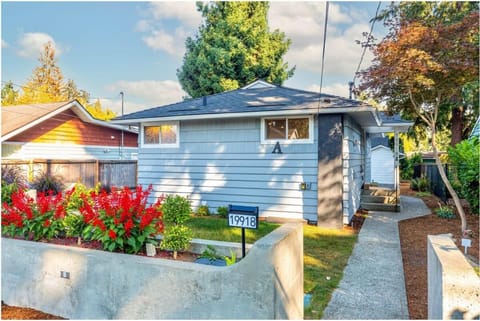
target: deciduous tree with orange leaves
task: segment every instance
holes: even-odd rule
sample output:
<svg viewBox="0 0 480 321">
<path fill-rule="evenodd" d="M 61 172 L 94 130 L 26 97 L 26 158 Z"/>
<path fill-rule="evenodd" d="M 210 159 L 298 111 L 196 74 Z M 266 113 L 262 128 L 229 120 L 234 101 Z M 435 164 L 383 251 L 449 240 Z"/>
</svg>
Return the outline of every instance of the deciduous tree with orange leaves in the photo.
<svg viewBox="0 0 480 321">
<path fill-rule="evenodd" d="M 399 16 L 395 23 L 390 24 L 391 28 L 389 34 L 377 45 L 372 48 L 374 55 L 374 60 L 372 65 L 361 73 L 361 84 L 359 89 L 375 99 L 383 101 L 390 111 L 417 116 L 429 129 L 431 144 L 435 160 L 441 177 L 453 199 L 461 219 L 461 228 L 463 232 L 467 229 L 465 215 L 458 196 L 449 181 L 438 155 L 436 138 L 439 119 L 451 115 L 454 104 L 452 103 L 461 93 L 462 88 L 469 83 L 478 81 L 479 63 L 479 15 L 477 10 L 466 13 L 462 18 L 438 20 L 436 24 L 427 19 L 423 19 L 419 14 L 418 19 L 409 19 L 405 16 Z"/>
</svg>

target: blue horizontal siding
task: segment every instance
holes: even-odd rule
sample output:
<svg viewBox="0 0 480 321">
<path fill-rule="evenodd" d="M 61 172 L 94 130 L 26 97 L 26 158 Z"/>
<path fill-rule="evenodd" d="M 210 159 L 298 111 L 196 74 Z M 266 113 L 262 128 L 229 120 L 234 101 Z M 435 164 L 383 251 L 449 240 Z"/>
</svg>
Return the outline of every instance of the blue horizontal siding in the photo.
<svg viewBox="0 0 480 321">
<path fill-rule="evenodd" d="M 232 204 L 254 205 L 260 207 L 260 215 L 299 218 L 316 216 L 317 192 L 317 144 L 281 144 L 282 154 L 272 154 L 274 144 L 260 144 L 260 119 L 245 119 L 194 121 L 180 121 L 180 147 L 163 149 L 155 148 L 139 148 L 138 180 L 141 185 L 152 184 L 156 197 L 167 194 L 177 194 L 189 197 L 194 208 L 205 202 L 214 212 L 217 207 Z M 301 191 L 299 185 L 303 181 L 311 184 L 311 190 Z"/>
</svg>

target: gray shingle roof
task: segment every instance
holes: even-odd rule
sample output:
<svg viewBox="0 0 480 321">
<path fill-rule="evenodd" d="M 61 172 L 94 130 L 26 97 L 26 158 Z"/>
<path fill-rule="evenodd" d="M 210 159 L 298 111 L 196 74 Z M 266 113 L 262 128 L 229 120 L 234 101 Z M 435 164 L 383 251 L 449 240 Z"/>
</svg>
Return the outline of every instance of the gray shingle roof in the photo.
<svg viewBox="0 0 480 321">
<path fill-rule="evenodd" d="M 362 102 L 327 94 L 322 94 L 279 86 L 252 86 L 194 99 L 184 101 L 168 105 L 156 107 L 140 111 L 115 118 L 114 120 L 128 120 L 183 116 L 188 116 L 216 114 L 263 112 L 270 111 L 311 110 L 317 110 L 317 108 L 338 108 L 368 106 Z"/>
</svg>

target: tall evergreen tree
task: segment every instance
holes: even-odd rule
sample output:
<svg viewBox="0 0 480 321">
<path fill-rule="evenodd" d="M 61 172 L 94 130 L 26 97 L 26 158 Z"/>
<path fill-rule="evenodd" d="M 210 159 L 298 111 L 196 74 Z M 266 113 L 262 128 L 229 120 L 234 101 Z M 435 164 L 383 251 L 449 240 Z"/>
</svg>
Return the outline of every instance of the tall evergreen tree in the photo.
<svg viewBox="0 0 480 321">
<path fill-rule="evenodd" d="M 204 22 L 200 27 L 195 39 L 188 37 L 186 41 L 186 51 L 181 68 L 177 70 L 177 75 L 183 89 L 193 98 L 239 88 L 257 79 L 262 79 L 279 85 L 294 74 L 294 68 L 289 69 L 288 64 L 282 60 L 290 45 L 291 40 L 286 38 L 284 33 L 277 30 L 270 32 L 268 27 L 267 16 L 269 6 L 268 2 L 213 2 L 205 4 L 199 2 L 196 9 L 201 12 Z"/>
<path fill-rule="evenodd" d="M 63 76 L 60 68 L 57 64 L 57 60 L 55 56 L 55 49 L 50 41 L 44 45 L 44 48 L 38 60 L 40 65 L 35 68 L 31 77 L 23 89 L 23 93 L 19 98 L 19 102 L 20 104 L 33 102 L 42 103 L 62 101 Z"/>
<path fill-rule="evenodd" d="M 90 113 L 93 117 L 103 120 L 113 119 L 116 115 L 113 111 L 107 108 L 103 109 L 98 98 L 95 104 L 89 105 L 90 95 L 87 91 L 78 89 L 76 83 L 71 79 L 65 82 L 60 68 L 57 64 L 57 60 L 55 56 L 55 49 L 50 41 L 44 45 L 44 49 L 39 58 L 40 65 L 34 69 L 31 77 L 23 88 L 21 96 L 17 91 L 13 91 L 13 84 L 7 83 L 2 89 L 2 105 L 12 105 L 36 103 L 46 103 L 66 101 L 77 99 Z"/>
</svg>

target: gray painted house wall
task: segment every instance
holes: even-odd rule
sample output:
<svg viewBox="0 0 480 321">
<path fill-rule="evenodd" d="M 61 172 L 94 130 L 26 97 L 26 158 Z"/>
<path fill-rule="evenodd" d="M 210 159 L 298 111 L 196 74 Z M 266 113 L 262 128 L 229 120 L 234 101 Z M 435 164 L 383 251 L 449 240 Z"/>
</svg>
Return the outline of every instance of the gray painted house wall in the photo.
<svg viewBox="0 0 480 321">
<path fill-rule="evenodd" d="M 364 158 L 365 160 L 364 147 L 365 143 L 363 137 L 363 131 L 357 123 L 348 115 L 344 115 L 343 159 L 343 223 L 348 224 L 355 213 L 360 206 L 361 189 L 364 182 L 365 169 Z"/>
<path fill-rule="evenodd" d="M 281 144 L 282 154 L 271 154 L 275 144 L 261 144 L 260 129 L 261 120 L 257 118 L 243 118 L 239 119 L 205 120 L 180 121 L 180 144 L 178 148 L 139 148 L 138 173 L 138 183 L 144 185 L 152 184 L 155 192 L 153 196 L 157 197 L 163 194 L 177 194 L 187 196 L 192 200 L 192 206 L 195 208 L 205 202 L 211 210 L 230 204 L 235 204 L 259 206 L 260 216 L 270 216 L 317 220 L 317 130 L 315 125 L 313 144 Z M 309 183 L 310 189 L 302 191 L 299 186 L 301 182 Z"/>
<path fill-rule="evenodd" d="M 318 215 L 317 220 L 319 226 L 331 228 L 341 228 L 343 224 L 343 155 L 342 155 L 344 131 L 343 122 L 343 115 L 339 114 L 333 114 L 329 115 L 319 115 L 318 136 L 319 143 L 318 148 L 318 207 L 317 211 Z"/>
</svg>

